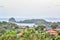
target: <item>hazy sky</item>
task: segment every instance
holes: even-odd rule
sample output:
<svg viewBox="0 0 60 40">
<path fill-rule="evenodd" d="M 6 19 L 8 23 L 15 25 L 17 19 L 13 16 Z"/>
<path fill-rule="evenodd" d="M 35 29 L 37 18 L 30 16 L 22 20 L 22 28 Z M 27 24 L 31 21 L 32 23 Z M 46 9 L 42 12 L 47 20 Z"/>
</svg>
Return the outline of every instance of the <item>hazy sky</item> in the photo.
<svg viewBox="0 0 60 40">
<path fill-rule="evenodd" d="M 56 18 L 60 18 L 60 0 L 0 0 L 0 17 L 14 17 L 27 18 L 47 18 L 51 17 Z"/>
</svg>

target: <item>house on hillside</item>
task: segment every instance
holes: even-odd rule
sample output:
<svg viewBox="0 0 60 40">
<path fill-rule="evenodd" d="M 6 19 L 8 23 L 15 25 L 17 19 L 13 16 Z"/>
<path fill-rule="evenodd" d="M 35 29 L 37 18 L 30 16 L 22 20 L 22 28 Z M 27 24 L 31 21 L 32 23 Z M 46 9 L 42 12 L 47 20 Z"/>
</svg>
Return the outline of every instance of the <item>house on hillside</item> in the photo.
<svg viewBox="0 0 60 40">
<path fill-rule="evenodd" d="M 46 32 L 52 35 L 58 35 L 58 32 L 54 30 L 47 30 Z"/>
</svg>

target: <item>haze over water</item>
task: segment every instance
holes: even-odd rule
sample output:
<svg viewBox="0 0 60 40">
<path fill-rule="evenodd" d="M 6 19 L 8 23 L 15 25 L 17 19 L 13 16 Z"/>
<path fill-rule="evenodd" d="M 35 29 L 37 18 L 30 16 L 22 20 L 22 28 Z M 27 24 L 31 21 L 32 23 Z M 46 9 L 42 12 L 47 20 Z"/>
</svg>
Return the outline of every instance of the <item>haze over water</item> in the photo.
<svg viewBox="0 0 60 40">
<path fill-rule="evenodd" d="M 45 20 L 49 22 L 60 22 L 60 18 L 42 18 Z M 30 18 L 15 18 L 16 21 L 20 21 L 27 20 Z M 9 19 L 10 18 L 0 18 L 0 21 L 7 21 L 8 23 Z"/>
<path fill-rule="evenodd" d="M 60 21 L 60 0 L 0 0 L 0 18 L 11 18 L 9 17 L 21 18 L 34 19 L 32 18 L 37 19 L 44 19 L 54 21 Z"/>
</svg>

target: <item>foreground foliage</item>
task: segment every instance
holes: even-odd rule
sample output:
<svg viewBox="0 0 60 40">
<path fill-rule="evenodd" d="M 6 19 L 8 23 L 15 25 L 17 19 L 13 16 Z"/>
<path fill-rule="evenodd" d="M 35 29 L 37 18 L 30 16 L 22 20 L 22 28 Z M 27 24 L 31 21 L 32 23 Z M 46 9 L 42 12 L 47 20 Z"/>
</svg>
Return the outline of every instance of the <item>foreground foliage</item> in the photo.
<svg viewBox="0 0 60 40">
<path fill-rule="evenodd" d="M 16 35 L 18 34 L 17 31 L 13 30 L 6 31 L 4 34 L 0 35 L 0 40 L 60 40 L 60 35 L 53 35 L 49 34 L 44 31 L 38 31 L 30 29 L 31 30 L 22 30 L 18 32 L 22 33 L 22 35 Z"/>
<path fill-rule="evenodd" d="M 44 28 L 47 26 L 41 25 L 40 25 L 34 29 L 29 29 L 28 25 L 27 28 L 28 29 L 18 30 L 19 31 L 15 30 L 18 29 L 18 25 L 12 23 L 2 22 L 0 24 L 0 40 L 60 40 L 60 31 L 56 31 L 58 32 L 58 35 L 52 35 L 48 33 L 45 31 L 44 32 Z M 57 27 L 56 26 L 58 25 L 54 24 L 52 25 L 53 29 Z"/>
</svg>

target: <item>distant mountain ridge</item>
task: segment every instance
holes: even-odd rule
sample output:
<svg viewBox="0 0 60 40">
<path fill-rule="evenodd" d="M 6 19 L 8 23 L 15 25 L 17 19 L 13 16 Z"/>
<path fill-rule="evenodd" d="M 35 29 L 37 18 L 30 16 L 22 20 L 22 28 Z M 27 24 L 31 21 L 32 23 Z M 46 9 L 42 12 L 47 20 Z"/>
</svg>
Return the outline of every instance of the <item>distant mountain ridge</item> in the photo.
<svg viewBox="0 0 60 40">
<path fill-rule="evenodd" d="M 18 22 L 21 23 L 35 23 L 44 22 L 48 22 L 43 19 L 28 19 L 26 20 Z"/>
<path fill-rule="evenodd" d="M 41 18 L 43 19 L 50 22 L 60 22 L 60 18 Z M 21 21 L 29 19 L 30 18 L 15 18 L 16 21 Z M 8 18 L 0 18 L 0 21 L 8 21 L 10 19 Z"/>
<path fill-rule="evenodd" d="M 60 22 L 60 18 L 44 18 L 45 20 L 53 22 Z"/>
<path fill-rule="evenodd" d="M 60 18 L 45 18 L 45 19 L 56 20 L 60 20 Z"/>
<path fill-rule="evenodd" d="M 9 21 L 9 18 L 0 18 L 0 21 Z M 15 18 L 16 21 L 25 20 L 22 18 Z"/>
</svg>

